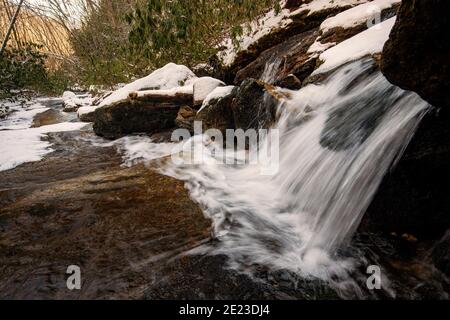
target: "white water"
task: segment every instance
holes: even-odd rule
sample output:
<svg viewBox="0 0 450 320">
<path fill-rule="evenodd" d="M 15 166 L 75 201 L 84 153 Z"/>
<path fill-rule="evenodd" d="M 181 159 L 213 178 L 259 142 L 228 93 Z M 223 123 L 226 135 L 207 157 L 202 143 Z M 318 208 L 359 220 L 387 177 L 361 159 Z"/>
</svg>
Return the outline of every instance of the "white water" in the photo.
<svg viewBox="0 0 450 320">
<path fill-rule="evenodd" d="M 353 260 L 336 256 L 336 249 L 344 246 L 357 227 L 384 175 L 399 157 L 411 138 L 428 105 L 416 95 L 392 86 L 378 71 L 371 70 L 372 61 L 364 60 L 344 66 L 321 85 L 309 85 L 296 92 L 290 90 L 291 98 L 280 105 L 280 120 L 276 126 L 280 131 L 280 170 L 273 176 L 262 176 L 257 165 L 225 165 L 211 154 L 206 152 L 206 161 L 198 165 L 178 165 L 166 160 L 161 170 L 165 173 L 185 181 L 192 198 L 201 205 L 206 216 L 212 219 L 215 235 L 221 241 L 207 252 L 215 254 L 227 254 L 231 265 L 243 271 L 256 264 L 275 269 L 287 269 L 306 277 L 315 277 L 327 280 L 334 278 L 344 279 L 353 266 Z M 136 142 L 129 140 L 123 147 L 127 161 L 132 160 Z M 199 135 L 188 142 L 192 144 L 201 144 L 203 139 Z M 156 144 L 147 141 L 148 146 L 154 149 Z M 139 159 L 146 158 L 139 152 Z"/>
</svg>

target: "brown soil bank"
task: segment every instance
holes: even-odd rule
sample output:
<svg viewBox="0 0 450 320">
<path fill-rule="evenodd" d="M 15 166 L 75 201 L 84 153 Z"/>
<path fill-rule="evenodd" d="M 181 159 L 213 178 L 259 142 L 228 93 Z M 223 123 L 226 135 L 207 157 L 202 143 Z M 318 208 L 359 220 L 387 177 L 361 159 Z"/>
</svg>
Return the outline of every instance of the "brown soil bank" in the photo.
<svg viewBox="0 0 450 320">
<path fill-rule="evenodd" d="M 209 239 L 211 222 L 204 218 L 200 209 L 190 199 L 182 182 L 159 174 L 141 165 L 125 168 L 120 166 L 121 160 L 114 148 L 99 148 L 75 138 L 75 133 L 54 134 L 51 139 L 56 142 L 56 151 L 40 162 L 28 163 L 9 171 L 1 172 L 0 193 L 0 298 L 29 298 L 33 299 L 66 298 L 140 298 L 146 285 L 152 281 L 154 266 Z M 66 288 L 66 268 L 73 264 L 81 267 L 82 289 L 71 291 Z"/>
</svg>

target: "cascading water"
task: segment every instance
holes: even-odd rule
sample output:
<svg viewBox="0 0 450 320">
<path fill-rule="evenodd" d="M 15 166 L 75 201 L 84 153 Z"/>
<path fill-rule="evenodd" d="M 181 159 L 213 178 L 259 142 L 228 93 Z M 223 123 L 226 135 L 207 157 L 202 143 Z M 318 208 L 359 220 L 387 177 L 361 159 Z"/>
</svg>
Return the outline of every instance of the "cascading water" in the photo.
<svg viewBox="0 0 450 320">
<path fill-rule="evenodd" d="M 426 103 L 413 93 L 404 91 L 391 85 L 374 67 L 372 59 L 366 59 L 343 66 L 320 85 L 311 84 L 298 91 L 289 91 L 290 98 L 279 105 L 279 120 L 275 127 L 280 131 L 279 171 L 271 176 L 261 175 L 258 165 L 228 165 L 204 148 L 204 162 L 196 165 L 180 165 L 165 160 L 161 170 L 165 173 L 185 181 L 191 195 L 202 207 L 206 215 L 212 219 L 215 233 L 220 243 L 209 249 L 211 253 L 228 255 L 231 266 L 244 270 L 251 265 L 261 265 L 276 269 L 286 269 L 306 277 L 316 277 L 327 280 L 333 277 L 344 277 L 352 266 L 352 259 L 342 258 L 336 255 L 336 249 L 340 247 L 352 236 L 384 175 L 399 157 L 411 138 L 427 107 Z M 198 145 L 204 142 L 202 137 L 196 136 L 186 143 Z M 238 158 L 244 157 L 242 151 L 233 155 Z"/>
</svg>

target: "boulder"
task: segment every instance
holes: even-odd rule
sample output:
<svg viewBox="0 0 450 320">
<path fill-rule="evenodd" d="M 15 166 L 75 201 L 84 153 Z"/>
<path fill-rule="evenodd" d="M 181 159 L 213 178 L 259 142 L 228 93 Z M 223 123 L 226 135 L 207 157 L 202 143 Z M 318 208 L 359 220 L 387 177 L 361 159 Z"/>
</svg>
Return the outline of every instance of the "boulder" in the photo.
<svg viewBox="0 0 450 320">
<path fill-rule="evenodd" d="M 450 2 L 446 0 L 436 0 L 432 1 L 420 0 L 403 0 L 398 13 L 396 22 L 384 47 L 381 65 L 381 70 L 390 82 L 404 89 L 415 91 L 423 98 L 435 106 L 450 107 L 450 43 L 448 39 L 448 30 L 450 30 L 450 21 L 446 15 L 450 10 Z"/>
<path fill-rule="evenodd" d="M 433 248 L 431 252 L 431 258 L 436 267 L 446 274 L 448 276 L 450 276 L 450 230 L 448 230 L 444 236 Z"/>
<path fill-rule="evenodd" d="M 236 129 L 241 129 L 245 130 L 249 129 L 253 129 L 257 130 L 262 129 L 266 129 L 272 126 L 277 121 L 277 113 L 279 104 L 286 95 L 276 90 L 276 88 L 271 85 L 255 79 L 245 79 L 236 91 L 235 96 L 231 105 Z"/>
<path fill-rule="evenodd" d="M 225 138 L 226 133 L 226 129 L 235 129 L 233 112 L 231 106 L 238 90 L 234 87 L 228 87 L 228 90 L 223 90 L 227 87 L 222 88 L 218 88 L 210 95 L 208 100 L 205 101 L 200 110 L 196 113 L 195 121 L 202 121 L 203 132 L 209 129 L 219 129 Z M 221 90 L 223 94 L 220 93 Z"/>
<path fill-rule="evenodd" d="M 179 110 L 177 116 L 175 120 L 175 124 L 180 128 L 188 129 L 191 133 L 193 132 L 194 128 L 193 123 L 195 119 L 197 111 L 197 110 L 194 109 L 188 106 L 182 106 Z"/>
<path fill-rule="evenodd" d="M 280 83 L 291 74 L 295 76 L 300 82 L 314 70 L 315 64 L 315 60 L 311 60 L 313 63 L 308 63 L 312 54 L 308 52 L 309 47 L 312 45 L 318 36 L 317 27 L 313 30 L 296 35 L 278 45 L 272 47 L 265 51 L 255 60 L 237 72 L 234 82 L 237 86 L 244 80 L 251 77 L 265 81 L 271 84 Z"/>
<path fill-rule="evenodd" d="M 180 107 L 191 104 L 193 98 L 192 93 L 181 91 L 173 91 L 169 93 L 165 90 L 149 90 L 151 91 L 134 92 L 130 93 L 127 99 L 118 101 L 106 106 L 98 107 L 94 113 L 94 130 L 97 135 L 110 139 L 114 139 L 127 134 L 140 133 L 148 133 L 150 134 L 174 127 L 175 123 Z"/>
<path fill-rule="evenodd" d="M 435 110 L 426 114 L 401 159 L 393 170 L 386 175 L 365 215 L 363 224 L 371 228 L 388 232 L 406 233 L 413 234 L 421 240 L 426 239 L 439 239 L 447 229 L 450 229 L 450 216 L 447 211 L 450 206 L 450 199 L 446 186 L 450 180 L 450 169 L 448 165 L 450 161 L 450 128 L 448 124 L 450 120 L 450 109 Z"/>
<path fill-rule="evenodd" d="M 81 122 L 93 122 L 94 120 L 94 113 L 97 108 L 96 106 L 83 106 L 85 107 L 80 107 L 77 111 L 77 115 Z"/>
<path fill-rule="evenodd" d="M 438 0 L 434 1 L 412 0 L 403 0 L 398 15 L 388 40 L 384 45 L 381 63 L 381 70 L 390 82 L 405 89 L 416 91 L 423 98 L 441 109 L 432 109 L 424 118 L 396 168 L 387 174 L 366 214 L 364 225 L 390 232 L 404 232 L 416 235 L 420 239 L 439 239 L 450 226 L 450 217 L 448 213 L 450 202 L 446 186 L 450 178 L 450 129 L 448 124 L 450 120 L 450 111 L 449 107 L 450 95 L 449 87 L 450 45 L 446 40 L 449 21 L 443 12 L 449 12 L 449 1 Z"/>
<path fill-rule="evenodd" d="M 201 106 L 206 97 L 216 88 L 220 86 L 225 86 L 225 83 L 220 80 L 210 77 L 203 77 L 196 80 L 195 81 L 193 85 L 193 103 L 194 107 L 199 106 Z"/>
</svg>

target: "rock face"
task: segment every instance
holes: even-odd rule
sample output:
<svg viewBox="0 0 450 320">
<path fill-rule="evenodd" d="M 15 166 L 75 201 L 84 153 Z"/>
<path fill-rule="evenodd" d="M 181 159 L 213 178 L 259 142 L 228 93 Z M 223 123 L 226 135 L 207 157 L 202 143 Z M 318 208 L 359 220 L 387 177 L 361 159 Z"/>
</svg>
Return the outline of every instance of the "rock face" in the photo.
<svg viewBox="0 0 450 320">
<path fill-rule="evenodd" d="M 445 13 L 450 12 L 450 2 L 446 0 L 436 0 L 432 1 L 420 0 L 403 0 L 397 16 L 397 19 L 389 38 L 384 47 L 381 66 L 382 71 L 389 81 L 405 89 L 415 91 L 423 98 L 435 106 L 440 107 L 450 107 L 450 43 L 448 39 L 448 31 L 450 27 L 450 21 Z"/>
<path fill-rule="evenodd" d="M 447 211 L 450 206 L 450 199 L 446 187 L 450 178 L 450 169 L 448 165 L 450 158 L 450 128 L 448 124 L 450 120 L 450 109 L 443 109 L 439 111 L 435 110 L 428 113 L 421 122 L 416 133 L 397 166 L 385 177 L 365 216 L 366 221 L 365 225 L 387 232 L 397 232 L 413 234 L 420 239 L 439 239 L 450 226 L 450 216 Z"/>
<path fill-rule="evenodd" d="M 220 130 L 225 138 L 226 129 L 235 129 L 235 126 L 233 112 L 231 106 L 238 90 L 235 88 L 231 93 L 223 97 L 213 99 L 201 108 L 197 114 L 195 120 L 203 122 L 202 123 L 203 132 L 209 129 L 216 129 Z"/>
<path fill-rule="evenodd" d="M 283 94 L 277 92 L 273 86 L 258 80 L 252 79 L 246 79 L 236 91 L 236 96 L 233 100 L 232 107 L 235 125 L 236 128 L 245 130 L 250 129 L 254 129 L 256 130 L 269 128 L 277 119 L 277 113 L 279 102 L 283 98 Z"/>
<path fill-rule="evenodd" d="M 247 78 L 253 78 L 260 79 L 269 83 L 273 84 L 277 82 L 282 83 L 292 73 L 300 82 L 313 71 L 316 63 L 315 59 L 309 59 L 311 54 L 307 52 L 309 48 L 314 42 L 318 35 L 317 27 L 316 29 L 293 36 L 280 44 L 266 50 L 255 60 L 242 69 L 237 72 L 234 82 L 237 85 Z"/>
<path fill-rule="evenodd" d="M 450 200 L 445 187 L 450 179 L 450 170 L 448 166 L 450 159 L 450 130 L 448 124 L 450 120 L 450 93 L 448 89 L 450 84 L 449 66 L 450 46 L 446 35 L 450 22 L 442 12 L 449 12 L 450 2 L 441 0 L 432 1 L 414 0 L 403 0 L 396 21 L 389 38 L 384 47 L 381 62 L 381 70 L 390 82 L 405 89 L 415 91 L 423 98 L 441 109 L 434 109 L 425 116 L 404 155 L 395 169 L 386 176 L 366 215 L 364 225 L 388 232 L 396 231 L 405 232 L 416 235 L 420 239 L 439 239 L 450 226 L 450 218 L 448 211 Z"/>
<path fill-rule="evenodd" d="M 188 106 L 182 106 L 179 110 L 175 122 L 176 125 L 181 128 L 187 129 L 191 132 L 193 132 L 194 126 L 193 128 L 193 123 L 195 119 L 197 111 L 197 110 L 194 109 Z"/>
<path fill-rule="evenodd" d="M 450 230 L 448 230 L 445 235 L 434 247 L 431 253 L 432 260 L 437 268 L 438 268 L 447 275 L 450 276 Z"/>
<path fill-rule="evenodd" d="M 143 95 L 139 95 L 136 92 L 129 95 L 128 99 L 119 101 L 107 106 L 97 108 L 94 113 L 94 130 L 97 135 L 110 139 L 114 139 L 127 134 L 138 133 L 154 133 L 168 129 L 174 126 L 174 122 L 181 106 L 192 104 L 192 94 L 184 93 L 178 93 L 171 95 L 159 95 L 155 94 Z"/>
</svg>

